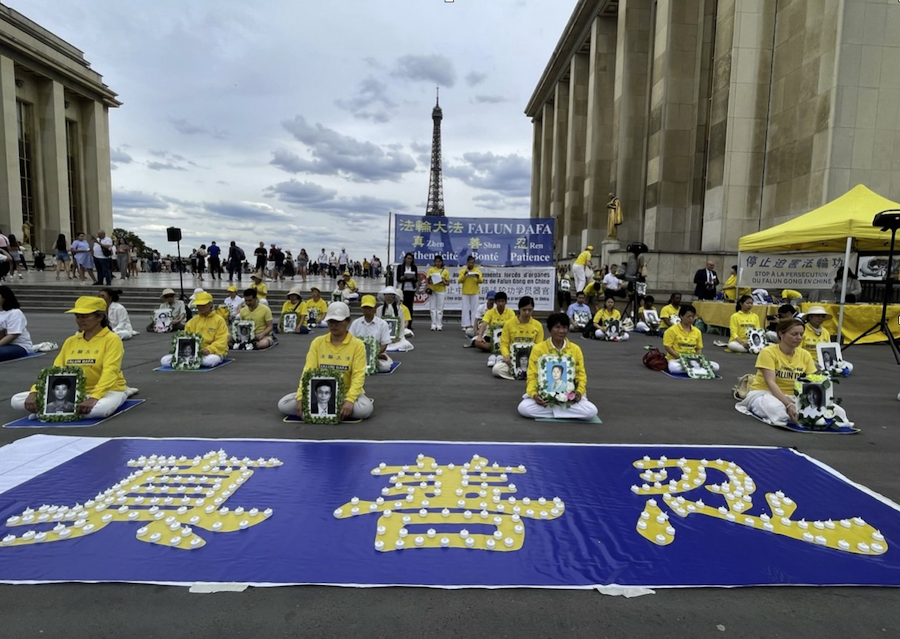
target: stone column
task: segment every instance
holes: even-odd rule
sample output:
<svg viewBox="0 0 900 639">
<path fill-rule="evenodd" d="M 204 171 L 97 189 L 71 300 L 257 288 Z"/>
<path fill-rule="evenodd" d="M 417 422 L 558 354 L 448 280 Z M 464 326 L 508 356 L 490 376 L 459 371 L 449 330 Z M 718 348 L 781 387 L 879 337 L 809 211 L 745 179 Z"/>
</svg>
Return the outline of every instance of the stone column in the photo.
<svg viewBox="0 0 900 639">
<path fill-rule="evenodd" d="M 39 103 L 35 106 L 36 114 L 36 135 L 39 147 L 40 173 L 36 175 L 38 188 L 43 197 L 36 201 L 36 232 L 32 234 L 38 246 L 44 247 L 45 251 L 54 244 L 59 233 L 69 234 L 69 206 L 66 150 L 65 98 L 63 85 L 53 80 L 48 80 L 41 83 L 39 90 Z"/>
<path fill-rule="evenodd" d="M 533 142 L 532 159 L 531 182 L 530 209 L 530 218 L 536 218 L 540 217 L 540 186 L 541 164 L 541 148 L 543 140 L 543 120 L 533 119 Z"/>
<path fill-rule="evenodd" d="M 99 102 L 85 102 L 82 108 L 83 130 L 82 134 L 84 165 L 84 199 L 87 209 L 85 218 L 91 231 L 104 229 L 108 236 L 112 236 L 113 224 L 111 190 L 111 169 L 109 139 L 108 108 Z"/>
<path fill-rule="evenodd" d="M 22 211 L 18 145 L 15 74 L 13 60 L 4 56 L 0 56 L 0 228 L 5 235 L 12 233 L 18 238 L 22 238 Z"/>
<path fill-rule="evenodd" d="M 647 106 L 647 78 L 649 62 L 651 15 L 652 0 L 619 0 L 615 62 L 613 123 L 613 161 L 610 172 L 610 190 L 620 199 L 624 214 L 624 222 L 618 229 L 620 237 L 643 239 L 644 184 L 642 180 L 644 165 Z M 602 226 L 605 238 L 605 220 Z"/>
<path fill-rule="evenodd" d="M 581 241 L 582 233 L 586 227 L 583 192 L 585 180 L 585 156 L 588 114 L 588 95 L 589 55 L 576 53 L 570 61 L 569 86 L 569 124 L 568 128 L 564 212 L 567 230 L 565 246 L 566 252 L 579 252 L 584 249 Z"/>
<path fill-rule="evenodd" d="M 586 223 L 581 239 L 582 246 L 592 245 L 597 248 L 606 237 L 607 218 L 606 205 L 610 188 L 610 175 L 613 157 L 613 122 L 616 36 L 617 24 L 615 19 L 607 17 L 598 17 L 592 22 L 590 40 L 591 44 L 588 89 L 588 111 L 585 152 L 584 204 Z"/>
<path fill-rule="evenodd" d="M 568 255 L 566 238 L 569 232 L 564 215 L 566 165 L 567 155 L 569 86 L 568 82 L 559 82 L 555 88 L 554 97 L 553 144 L 551 165 L 550 188 L 550 214 L 556 221 L 556 238 L 559 249 L 564 257 Z"/>
<path fill-rule="evenodd" d="M 542 127 L 543 139 L 541 145 L 540 172 L 539 176 L 534 176 L 533 179 L 538 179 L 540 187 L 539 198 L 539 217 L 551 217 L 552 169 L 552 163 L 554 144 L 554 105 L 550 103 L 545 103 L 542 108 Z M 559 259 L 562 249 L 562 244 L 558 219 L 555 231 L 555 254 Z"/>
</svg>

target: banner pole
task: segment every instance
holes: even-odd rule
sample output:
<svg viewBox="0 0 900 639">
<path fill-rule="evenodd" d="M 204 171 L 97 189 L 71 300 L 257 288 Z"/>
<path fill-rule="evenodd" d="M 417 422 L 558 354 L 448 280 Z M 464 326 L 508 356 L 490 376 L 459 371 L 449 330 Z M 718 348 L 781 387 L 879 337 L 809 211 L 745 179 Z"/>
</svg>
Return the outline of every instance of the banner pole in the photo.
<svg viewBox="0 0 900 639">
<path fill-rule="evenodd" d="M 392 255 L 391 246 L 392 224 L 392 212 L 389 210 L 389 219 L 387 241 L 387 253 L 385 262 L 387 267 L 385 270 L 385 285 L 389 286 L 393 283 L 388 279 L 391 272 L 392 274 Z"/>
<path fill-rule="evenodd" d="M 844 315 L 844 309 L 848 276 L 851 247 L 853 238 L 848 236 L 846 245 L 841 289 L 837 341 L 838 344 L 843 344 L 842 326 Z"/>
</svg>

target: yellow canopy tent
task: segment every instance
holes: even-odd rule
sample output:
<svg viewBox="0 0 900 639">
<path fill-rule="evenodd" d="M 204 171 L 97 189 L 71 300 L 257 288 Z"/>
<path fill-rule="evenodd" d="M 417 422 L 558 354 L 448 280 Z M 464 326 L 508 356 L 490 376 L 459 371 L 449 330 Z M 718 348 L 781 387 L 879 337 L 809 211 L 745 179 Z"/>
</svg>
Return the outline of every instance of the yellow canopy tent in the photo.
<svg viewBox="0 0 900 639">
<path fill-rule="evenodd" d="M 871 225 L 876 213 L 891 209 L 900 209 L 900 204 L 887 199 L 875 193 L 863 185 L 858 185 L 851 190 L 821 207 L 782 224 L 741 238 L 738 249 L 743 252 L 830 251 L 841 251 L 845 249 L 848 239 L 852 237 L 852 248 L 857 251 L 885 251 L 889 249 L 890 235 Z"/>
<path fill-rule="evenodd" d="M 739 242 L 739 252 L 835 251 L 845 250 L 845 264 L 849 263 L 850 251 L 885 251 L 890 249 L 890 234 L 871 224 L 877 214 L 886 210 L 900 210 L 900 204 L 883 197 L 860 184 L 843 195 L 816 209 L 777 226 L 741 238 Z M 842 284 L 838 328 L 838 340 L 842 340 L 842 333 L 847 273 L 845 268 Z"/>
</svg>

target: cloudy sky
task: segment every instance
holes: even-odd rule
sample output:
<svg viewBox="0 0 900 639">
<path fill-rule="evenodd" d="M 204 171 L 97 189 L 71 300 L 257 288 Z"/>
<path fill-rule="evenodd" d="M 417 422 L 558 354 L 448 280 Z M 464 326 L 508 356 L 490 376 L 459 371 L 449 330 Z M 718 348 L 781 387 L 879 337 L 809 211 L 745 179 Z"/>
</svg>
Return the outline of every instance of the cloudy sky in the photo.
<svg viewBox="0 0 900 639">
<path fill-rule="evenodd" d="M 388 213 L 425 214 L 435 86 L 441 86 L 445 206 L 448 216 L 528 216 L 532 125 L 522 112 L 577 0 L 256 0 L 157 0 L 153 2 L 28 0 L 3 0 L 7 4 L 84 51 L 87 59 L 125 104 L 110 112 L 114 224 L 136 232 L 150 244 L 166 252 L 165 227 L 182 226 L 187 248 L 211 241 L 237 240 L 245 249 L 259 241 L 276 242 L 291 251 L 347 248 L 351 255 L 386 255 Z"/>
</svg>

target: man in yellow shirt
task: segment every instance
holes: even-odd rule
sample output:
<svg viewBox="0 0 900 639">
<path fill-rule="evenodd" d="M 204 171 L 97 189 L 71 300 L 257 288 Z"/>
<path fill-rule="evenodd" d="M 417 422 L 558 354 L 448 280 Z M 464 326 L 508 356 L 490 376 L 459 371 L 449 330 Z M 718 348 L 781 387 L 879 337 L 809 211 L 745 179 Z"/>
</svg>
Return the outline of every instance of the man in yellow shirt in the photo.
<svg viewBox="0 0 900 639">
<path fill-rule="evenodd" d="M 345 392 L 344 401 L 339 410 L 341 420 L 362 420 L 368 418 L 373 413 L 373 402 L 365 395 L 364 388 L 366 361 L 365 344 L 349 333 L 350 311 L 345 302 L 334 302 L 329 305 L 325 320 L 329 332 L 312 340 L 306 357 L 304 372 L 311 369 L 320 368 L 339 370 L 343 376 Z M 301 381 L 296 392 L 284 396 L 278 403 L 279 410 L 286 415 L 303 417 L 302 395 L 303 391 L 301 373 Z"/>
<path fill-rule="evenodd" d="M 586 283 L 586 267 L 590 264 L 590 260 L 592 255 L 593 246 L 587 246 L 585 250 L 577 256 L 573 264 L 572 270 L 575 281 L 575 293 L 584 290 Z"/>
<path fill-rule="evenodd" d="M 273 334 L 273 318 L 269 306 L 263 306 L 258 298 L 256 289 L 251 287 L 244 291 L 245 306 L 240 310 L 239 319 L 253 321 L 255 326 L 254 335 L 255 349 L 260 350 L 272 346 L 276 341 Z M 233 345 L 233 339 L 228 341 Z"/>
<path fill-rule="evenodd" d="M 306 309 L 310 325 L 315 326 L 326 327 L 327 325 L 324 321 L 324 317 L 327 312 L 328 304 L 321 296 L 321 291 L 316 285 L 310 288 L 311 297 L 306 303 Z"/>
<path fill-rule="evenodd" d="M 462 310 L 461 323 L 463 331 L 471 328 L 475 326 L 475 318 L 474 314 L 478 304 L 480 285 L 483 281 L 483 275 L 480 270 L 476 267 L 474 256 L 470 255 L 467 258 L 465 267 L 461 268 L 458 276 L 458 280 L 461 285 L 462 305 Z"/>
<path fill-rule="evenodd" d="M 493 349 L 492 345 L 499 335 L 490 335 L 491 341 L 486 340 L 484 337 L 485 333 L 493 326 L 503 326 L 509 321 L 516 317 L 512 310 L 506 307 L 508 296 L 504 291 L 499 291 L 495 293 L 494 307 L 485 313 L 482 319 L 474 344 L 479 349 L 485 352 L 491 352 Z M 489 367 L 493 367 L 497 362 L 498 356 L 493 354 L 489 357 L 488 364 Z"/>
<path fill-rule="evenodd" d="M 186 324 L 185 331 L 201 335 L 203 339 L 201 346 L 203 359 L 201 366 L 205 368 L 212 368 L 221 363 L 228 349 L 228 339 L 229 335 L 226 321 L 217 313 L 213 313 L 213 300 L 212 295 L 206 292 L 196 293 L 195 302 L 198 313 Z M 173 355 L 169 354 L 161 358 L 161 366 L 171 366 Z"/>
<path fill-rule="evenodd" d="M 500 338 L 500 354 L 492 370 L 493 375 L 502 379 L 511 380 L 516 379 L 510 370 L 511 364 L 512 348 L 514 344 L 524 344 L 533 345 L 544 340 L 544 327 L 532 317 L 534 309 L 534 299 L 529 296 L 523 296 L 518 302 L 519 312 L 517 317 L 508 321 L 504 325 Z M 520 367 L 523 371 L 527 370 L 527 362 L 524 367 Z"/>
</svg>

